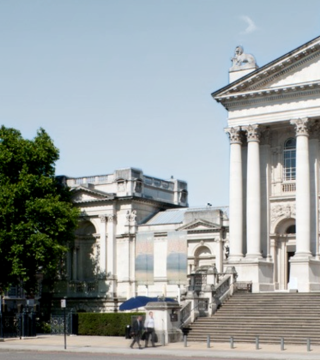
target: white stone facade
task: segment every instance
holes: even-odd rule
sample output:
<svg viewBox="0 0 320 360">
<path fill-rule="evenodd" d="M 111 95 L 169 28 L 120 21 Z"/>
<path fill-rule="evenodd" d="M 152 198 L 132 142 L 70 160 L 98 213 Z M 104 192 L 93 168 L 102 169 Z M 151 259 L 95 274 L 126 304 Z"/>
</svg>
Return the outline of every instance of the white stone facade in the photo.
<svg viewBox="0 0 320 360">
<path fill-rule="evenodd" d="M 225 130 L 230 136 L 230 256 L 227 262 L 236 267 L 239 281 L 252 281 L 253 291 L 297 290 L 303 292 L 320 291 L 319 230 L 319 168 L 320 150 L 319 146 L 320 132 L 320 36 L 285 55 L 260 68 L 239 65 L 237 69 L 230 68 L 230 84 L 212 94 L 213 98 L 224 106 L 228 111 L 228 126 Z"/>
<path fill-rule="evenodd" d="M 103 312 L 116 310 L 119 304 L 134 295 L 145 295 L 154 297 L 163 295 L 179 299 L 186 293 L 188 284 L 187 274 L 199 267 L 216 264 L 222 273 L 228 229 L 227 216 L 222 210 L 209 207 L 201 209 L 188 209 L 188 191 L 186 182 L 174 179 L 164 180 L 144 175 L 141 170 L 130 168 L 118 170 L 108 175 L 76 178 L 60 177 L 71 188 L 73 201 L 81 212 L 74 245 L 66 260 L 66 277 L 58 283 L 55 293 L 56 300 L 67 296 L 68 306 L 78 310 Z"/>
</svg>

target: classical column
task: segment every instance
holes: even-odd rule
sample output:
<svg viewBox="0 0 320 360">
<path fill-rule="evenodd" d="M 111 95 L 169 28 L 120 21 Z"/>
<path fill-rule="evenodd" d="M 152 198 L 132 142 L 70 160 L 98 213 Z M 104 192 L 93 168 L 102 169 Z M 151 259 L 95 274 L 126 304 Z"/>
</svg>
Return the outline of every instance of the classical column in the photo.
<svg viewBox="0 0 320 360">
<path fill-rule="evenodd" d="M 242 145 L 241 138 L 241 131 L 240 127 L 225 128 L 225 132 L 229 134 L 230 142 L 230 159 L 229 192 L 229 232 L 230 252 L 228 260 L 231 261 L 236 261 L 243 257 L 243 201 L 242 178 L 242 162 L 241 149 Z"/>
<path fill-rule="evenodd" d="M 260 133 L 257 124 L 242 127 L 247 134 L 248 147 L 247 170 L 247 216 L 246 220 L 247 232 L 247 258 L 261 258 L 261 245 L 260 241 L 261 235 L 261 204 L 260 181 L 260 156 L 259 141 Z"/>
<path fill-rule="evenodd" d="M 295 126 L 296 132 L 296 248 L 295 257 L 307 257 L 311 256 L 310 247 L 310 180 L 309 157 L 309 142 L 308 119 L 299 119 L 295 120 L 291 120 L 290 123 Z"/>
<path fill-rule="evenodd" d="M 106 275 L 106 228 L 106 215 L 101 215 L 100 218 L 100 245 L 99 264 L 99 269 L 100 275 Z"/>
</svg>

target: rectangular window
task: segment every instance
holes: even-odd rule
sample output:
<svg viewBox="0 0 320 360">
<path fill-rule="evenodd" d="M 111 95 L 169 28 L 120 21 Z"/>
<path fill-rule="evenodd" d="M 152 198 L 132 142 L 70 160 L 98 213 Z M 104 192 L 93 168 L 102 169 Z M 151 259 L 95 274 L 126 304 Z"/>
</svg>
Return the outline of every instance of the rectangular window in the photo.
<svg viewBox="0 0 320 360">
<path fill-rule="evenodd" d="M 285 150 L 284 153 L 284 181 L 291 181 L 296 179 L 296 153 L 295 149 Z"/>
</svg>

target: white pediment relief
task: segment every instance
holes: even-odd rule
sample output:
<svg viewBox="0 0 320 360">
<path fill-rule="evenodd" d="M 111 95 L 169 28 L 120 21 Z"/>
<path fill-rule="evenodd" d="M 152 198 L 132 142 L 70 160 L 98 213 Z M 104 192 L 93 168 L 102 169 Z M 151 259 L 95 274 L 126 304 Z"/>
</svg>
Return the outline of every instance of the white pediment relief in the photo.
<svg viewBox="0 0 320 360">
<path fill-rule="evenodd" d="M 293 66 L 283 70 L 276 74 L 270 77 L 269 81 L 265 82 L 260 87 L 256 87 L 256 90 L 260 89 L 261 90 L 271 88 L 282 88 L 291 87 L 296 85 L 298 86 L 302 84 L 310 84 L 320 81 L 320 57 L 312 58 L 309 62 L 304 62 L 298 66 Z"/>
<path fill-rule="evenodd" d="M 93 201 L 99 199 L 100 201 L 101 197 L 102 196 L 96 196 L 82 192 L 80 192 L 78 193 L 73 195 L 72 197 L 72 201 L 80 202 L 85 201 Z"/>
<path fill-rule="evenodd" d="M 71 197 L 73 202 L 83 202 L 100 201 L 114 198 L 111 194 L 103 193 L 100 190 L 98 193 L 98 191 L 86 189 L 80 187 L 72 191 L 72 197 Z"/>
<path fill-rule="evenodd" d="M 178 228 L 177 230 L 194 230 L 198 231 L 205 230 L 220 230 L 220 227 L 217 225 L 208 221 L 206 221 L 199 219 L 201 220 L 195 220 Z"/>
</svg>

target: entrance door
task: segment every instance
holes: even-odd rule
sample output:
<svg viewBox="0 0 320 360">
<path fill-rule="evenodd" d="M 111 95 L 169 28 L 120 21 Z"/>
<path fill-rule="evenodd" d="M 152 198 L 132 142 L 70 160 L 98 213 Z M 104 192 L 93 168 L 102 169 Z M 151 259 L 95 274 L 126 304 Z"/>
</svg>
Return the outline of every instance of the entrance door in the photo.
<svg viewBox="0 0 320 360">
<path fill-rule="evenodd" d="M 295 223 L 295 219 L 285 219 L 279 223 L 276 229 L 277 236 L 276 240 L 275 263 L 275 288 L 279 290 L 288 290 L 288 283 L 290 279 L 290 258 L 295 255 L 296 246 Z"/>
<path fill-rule="evenodd" d="M 295 252 L 293 251 L 288 251 L 287 254 L 287 283 L 289 283 L 290 279 L 290 258 L 294 256 L 295 254 Z"/>
</svg>

